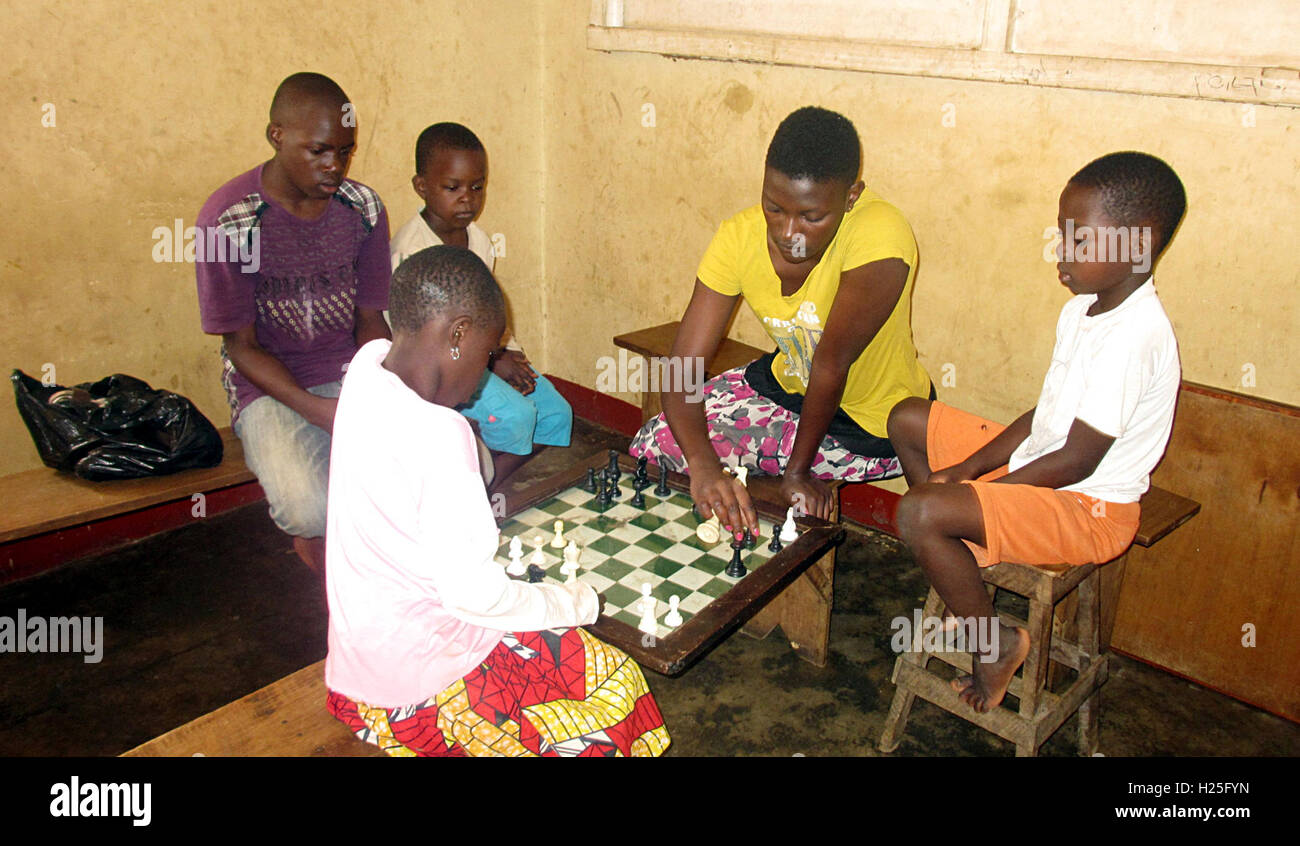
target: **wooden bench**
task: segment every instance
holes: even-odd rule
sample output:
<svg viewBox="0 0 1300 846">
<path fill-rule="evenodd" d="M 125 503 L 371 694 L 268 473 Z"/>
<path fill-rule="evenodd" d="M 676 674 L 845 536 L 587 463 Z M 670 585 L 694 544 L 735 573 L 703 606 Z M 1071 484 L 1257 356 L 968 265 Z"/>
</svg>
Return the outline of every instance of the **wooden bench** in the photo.
<svg viewBox="0 0 1300 846">
<path fill-rule="evenodd" d="M 212 495 L 257 480 L 244 463 L 242 444 L 229 428 L 220 430 L 224 449 L 223 461 L 217 467 L 188 470 L 166 476 L 114 481 L 93 482 L 43 467 L 0 477 L 0 500 L 6 504 L 0 511 L 0 583 L 26 577 L 68 559 L 113 545 L 114 541 L 130 540 L 176 526 L 148 520 L 124 532 L 122 525 L 97 534 L 87 527 L 164 504 L 177 503 L 176 513 L 189 519 L 194 494 Z M 260 498 L 260 488 L 253 486 L 230 500 L 226 507 Z M 212 503 L 205 501 L 205 512 L 216 513 Z"/>
<path fill-rule="evenodd" d="M 615 346 L 645 357 L 647 362 L 666 357 L 670 354 L 674 341 L 681 324 L 679 320 L 649 328 L 619 335 L 613 338 Z M 765 351 L 747 344 L 725 337 L 712 360 L 707 363 L 705 369 L 706 378 L 711 378 L 733 368 L 745 365 L 763 355 Z M 648 387 L 642 393 L 642 424 L 662 411 L 659 392 Z"/>
<path fill-rule="evenodd" d="M 360 740 L 325 709 L 327 690 L 323 682 L 323 661 L 298 671 L 276 682 L 126 752 L 123 757 L 190 757 L 194 756 L 289 757 L 360 757 L 385 755 L 377 746 Z"/>
</svg>

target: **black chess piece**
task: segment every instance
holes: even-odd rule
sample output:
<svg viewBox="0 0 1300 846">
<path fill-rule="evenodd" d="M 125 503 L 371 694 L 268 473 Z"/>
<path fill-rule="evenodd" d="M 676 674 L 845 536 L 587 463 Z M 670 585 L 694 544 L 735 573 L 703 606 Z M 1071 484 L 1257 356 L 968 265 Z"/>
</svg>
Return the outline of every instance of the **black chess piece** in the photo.
<svg viewBox="0 0 1300 846">
<path fill-rule="evenodd" d="M 649 482 L 647 470 L 647 466 L 648 460 L 646 456 L 642 456 L 637 459 L 637 463 L 635 475 L 635 479 L 639 488 L 649 487 Z"/>
<path fill-rule="evenodd" d="M 779 526 L 774 526 L 771 540 L 768 546 L 768 550 L 771 552 L 776 553 L 781 551 L 783 547 L 779 537 Z"/>
<path fill-rule="evenodd" d="M 741 559 L 741 551 L 745 548 L 745 543 L 743 539 L 739 540 L 735 539 L 734 534 L 730 545 L 733 550 L 733 554 L 725 572 L 728 577 L 735 578 L 739 578 L 744 577 L 747 573 L 747 569 Z"/>
<path fill-rule="evenodd" d="M 596 493 L 598 490 L 596 479 L 596 472 L 594 468 L 588 468 L 587 472 L 586 481 L 583 486 L 584 490 L 591 493 Z"/>
<path fill-rule="evenodd" d="M 614 449 L 608 450 L 609 462 L 607 472 L 612 475 L 616 484 L 622 476 L 618 461 L 618 451 Z"/>
<path fill-rule="evenodd" d="M 667 479 L 668 471 L 660 464 L 659 473 L 659 480 L 657 485 L 654 490 L 655 495 L 662 499 L 668 498 L 671 494 L 671 490 L 668 485 Z"/>
<path fill-rule="evenodd" d="M 598 478 L 598 490 L 596 498 L 597 507 L 602 509 L 609 505 L 610 501 L 608 494 L 608 479 L 602 472 Z"/>
<path fill-rule="evenodd" d="M 611 503 L 621 497 L 621 491 L 619 485 L 619 479 L 620 475 L 616 467 L 614 467 L 606 470 L 606 477 L 608 488 L 608 498 Z"/>
<path fill-rule="evenodd" d="M 757 545 L 757 539 L 747 527 L 744 531 L 744 544 L 747 550 L 751 550 L 755 549 Z"/>
<path fill-rule="evenodd" d="M 645 508 L 646 503 L 642 488 L 638 486 L 629 503 L 634 507 L 639 508 Z"/>
<path fill-rule="evenodd" d="M 527 569 L 527 574 L 526 576 L 528 583 L 539 583 L 543 581 L 545 576 L 545 570 L 537 565 L 531 563 Z"/>
</svg>

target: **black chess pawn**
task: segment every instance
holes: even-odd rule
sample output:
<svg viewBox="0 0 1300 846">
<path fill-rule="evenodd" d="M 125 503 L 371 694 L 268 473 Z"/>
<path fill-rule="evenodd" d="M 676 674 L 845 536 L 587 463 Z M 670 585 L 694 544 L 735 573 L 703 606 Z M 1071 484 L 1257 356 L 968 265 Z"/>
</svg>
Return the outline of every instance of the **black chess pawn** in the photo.
<svg viewBox="0 0 1300 846">
<path fill-rule="evenodd" d="M 780 535 L 779 526 L 774 526 L 771 540 L 768 546 L 768 550 L 773 553 L 780 552 L 783 548 L 779 535 Z"/>
<path fill-rule="evenodd" d="M 587 473 L 586 480 L 582 487 L 586 491 L 592 493 L 596 493 L 598 490 L 596 478 L 596 472 L 594 468 L 588 468 Z"/>
<path fill-rule="evenodd" d="M 608 489 L 608 498 L 611 503 L 621 497 L 621 491 L 619 485 L 619 473 L 616 468 L 611 468 L 606 470 L 606 478 Z"/>
<path fill-rule="evenodd" d="M 668 485 L 667 479 L 668 471 L 660 464 L 659 473 L 659 480 L 657 485 L 654 490 L 655 495 L 662 499 L 669 497 L 671 494 L 671 490 Z"/>
<path fill-rule="evenodd" d="M 598 490 L 596 498 L 596 503 L 598 507 L 602 509 L 609 505 L 610 501 L 608 493 L 608 479 L 603 473 L 598 476 Z"/>
<path fill-rule="evenodd" d="M 730 546 L 733 550 L 733 554 L 725 572 L 728 577 L 735 578 L 739 578 L 744 577 L 747 573 L 747 569 L 741 559 L 741 552 L 745 547 L 744 539 L 736 540 L 733 535 Z"/>
<path fill-rule="evenodd" d="M 646 504 L 645 498 L 643 492 L 643 488 L 637 485 L 635 492 L 630 501 L 631 505 L 636 508 L 644 508 Z"/>
</svg>

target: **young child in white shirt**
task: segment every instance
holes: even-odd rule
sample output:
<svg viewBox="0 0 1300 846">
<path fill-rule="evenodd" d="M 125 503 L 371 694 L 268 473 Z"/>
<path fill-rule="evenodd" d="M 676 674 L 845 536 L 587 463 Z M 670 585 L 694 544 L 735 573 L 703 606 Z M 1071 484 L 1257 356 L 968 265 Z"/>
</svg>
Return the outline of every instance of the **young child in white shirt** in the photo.
<svg viewBox="0 0 1300 846">
<path fill-rule="evenodd" d="M 502 293 L 484 264 L 467 250 L 439 245 L 414 254 L 395 273 L 389 301 L 394 340 L 374 340 L 358 350 L 345 375 L 334 423 L 327 521 L 327 593 L 330 610 L 326 672 L 329 710 L 361 737 L 396 755 L 658 755 L 668 746 L 668 733 L 638 665 L 578 627 L 597 620 L 600 599 L 588 584 L 530 584 L 509 579 L 495 557 L 500 538 L 480 476 L 474 437 L 465 418 L 452 409 L 472 394 L 505 327 Z"/>
<path fill-rule="evenodd" d="M 433 245 L 444 244 L 465 247 L 480 257 L 490 270 L 495 271 L 495 256 L 491 239 L 475 222 L 485 203 L 488 177 L 487 154 L 479 138 L 469 128 L 457 123 L 443 122 L 428 126 L 416 140 L 416 172 L 411 185 L 426 205 L 396 232 L 390 242 L 390 259 L 394 271 L 407 256 Z M 494 472 L 490 484 L 495 491 L 542 446 L 569 446 L 572 429 L 572 409 L 551 382 L 533 369 L 523 349 L 507 327 L 502 346 L 495 349 L 477 391 L 460 412 L 474 421 L 485 445 L 493 452 Z"/>
<path fill-rule="evenodd" d="M 1030 647 L 1027 631 L 999 623 L 977 568 L 1006 561 L 1027 564 L 1101 564 L 1120 556 L 1132 542 L 1139 524 L 1139 501 L 1169 439 L 1181 374 L 1176 339 L 1151 280 L 1154 261 L 1164 251 L 1183 217 L 1187 198 L 1180 180 L 1166 163 L 1145 153 L 1127 152 L 1107 155 L 1082 168 L 1066 185 L 1059 202 L 1058 280 L 1075 295 L 1061 310 L 1054 352 L 1037 406 L 1006 427 L 928 399 L 908 398 L 893 408 L 887 426 L 910 487 L 896 515 L 899 531 L 952 615 L 970 631 L 994 634 L 975 648 L 974 673 L 952 682 L 963 700 L 981 714 L 997 706 Z"/>
</svg>

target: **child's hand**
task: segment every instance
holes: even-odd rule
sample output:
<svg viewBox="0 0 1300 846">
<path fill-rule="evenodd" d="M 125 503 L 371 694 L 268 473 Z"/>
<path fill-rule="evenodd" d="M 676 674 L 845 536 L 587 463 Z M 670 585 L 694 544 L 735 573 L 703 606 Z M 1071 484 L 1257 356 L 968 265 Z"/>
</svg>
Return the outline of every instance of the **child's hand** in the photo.
<svg viewBox="0 0 1300 846">
<path fill-rule="evenodd" d="M 575 606 L 579 614 L 579 625 L 589 625 L 595 623 L 602 611 L 602 600 L 593 587 L 585 582 L 579 580 L 571 583 L 563 583 L 563 588 L 573 597 Z"/>
<path fill-rule="evenodd" d="M 527 395 L 535 389 L 536 381 L 536 375 L 530 366 L 527 358 L 522 352 L 513 350 L 506 350 L 497 356 L 492 366 L 493 373 L 504 380 L 522 394 Z"/>
</svg>

